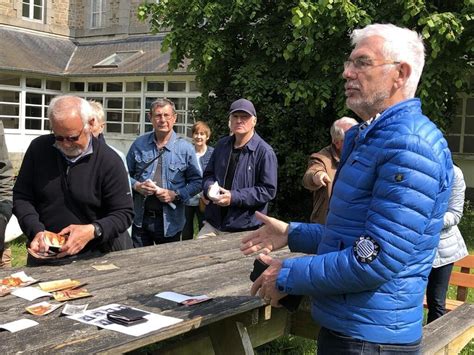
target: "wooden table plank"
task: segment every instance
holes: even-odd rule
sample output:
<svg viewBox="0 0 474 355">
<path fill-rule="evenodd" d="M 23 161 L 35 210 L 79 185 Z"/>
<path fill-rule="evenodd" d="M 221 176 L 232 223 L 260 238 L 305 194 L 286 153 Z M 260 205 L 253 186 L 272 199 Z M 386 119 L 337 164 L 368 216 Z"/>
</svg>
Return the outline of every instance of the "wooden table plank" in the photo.
<svg viewBox="0 0 474 355">
<path fill-rule="evenodd" d="M 73 352 L 88 353 L 126 351 L 159 341 L 259 308 L 265 304 L 261 299 L 249 295 L 251 283 L 248 276 L 252 268 L 254 257 L 244 257 L 239 250 L 240 235 L 232 235 L 231 237 L 181 242 L 111 253 L 94 259 L 78 261 L 68 265 L 24 268 L 28 275 L 44 281 L 66 278 L 78 279 L 88 283 L 87 288 L 94 296 L 91 298 L 70 302 L 74 304 L 90 303 L 89 309 L 112 303 L 125 304 L 152 312 L 184 319 L 183 322 L 164 330 L 151 333 L 138 338 L 76 322 L 64 317 L 58 317 L 59 311 L 43 317 L 37 317 L 23 313 L 26 306 L 41 301 L 37 300 L 30 302 L 10 295 L 0 299 L 0 308 L 3 322 L 15 320 L 23 317 L 36 320 L 41 325 L 16 333 L 0 332 L 0 344 L 8 344 L 8 352 L 21 352 L 48 353 Z M 157 292 L 172 291 L 188 294 L 206 294 L 215 298 L 212 301 L 188 307 L 154 297 Z M 92 265 L 105 262 L 114 264 L 121 269 L 102 271 L 93 270 Z M 0 277 L 4 277 L 17 270 L 1 270 Z M 286 250 L 278 253 L 283 256 L 290 253 Z"/>
</svg>

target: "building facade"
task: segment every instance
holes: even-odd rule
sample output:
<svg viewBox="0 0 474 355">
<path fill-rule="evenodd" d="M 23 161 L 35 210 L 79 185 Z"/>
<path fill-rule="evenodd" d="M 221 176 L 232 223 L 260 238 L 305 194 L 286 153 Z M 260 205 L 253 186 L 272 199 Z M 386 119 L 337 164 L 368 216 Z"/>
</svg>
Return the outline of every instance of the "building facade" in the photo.
<svg viewBox="0 0 474 355">
<path fill-rule="evenodd" d="M 161 52 L 163 34 L 151 35 L 147 24 L 139 21 L 136 15 L 140 0 L 0 0 L 0 47 L 2 51 L 0 58 L 0 118 L 4 122 L 7 144 L 15 165 L 18 165 L 31 140 L 38 136 L 51 132 L 46 114 L 49 102 L 56 95 L 70 93 L 101 102 L 104 106 L 106 119 L 105 135 L 109 143 L 126 153 L 130 145 L 137 136 L 152 129 L 146 114 L 151 102 L 158 97 L 167 97 L 175 102 L 178 113 L 176 128 L 178 134 L 190 137 L 191 126 L 194 122 L 193 103 L 200 94 L 196 86 L 193 73 L 187 72 L 185 65 L 171 73 L 168 69 L 169 55 Z"/>
</svg>

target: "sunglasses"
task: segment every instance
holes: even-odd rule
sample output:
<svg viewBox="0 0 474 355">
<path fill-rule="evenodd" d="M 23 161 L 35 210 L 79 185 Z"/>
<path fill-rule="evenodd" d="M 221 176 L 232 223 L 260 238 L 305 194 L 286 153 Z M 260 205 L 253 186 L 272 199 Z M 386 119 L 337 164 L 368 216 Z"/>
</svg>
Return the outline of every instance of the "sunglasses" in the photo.
<svg viewBox="0 0 474 355">
<path fill-rule="evenodd" d="M 65 137 L 63 136 L 54 135 L 55 140 L 59 142 L 67 141 L 70 142 L 77 142 L 82 134 L 85 127 L 84 125 L 83 127 L 78 135 Z"/>
</svg>

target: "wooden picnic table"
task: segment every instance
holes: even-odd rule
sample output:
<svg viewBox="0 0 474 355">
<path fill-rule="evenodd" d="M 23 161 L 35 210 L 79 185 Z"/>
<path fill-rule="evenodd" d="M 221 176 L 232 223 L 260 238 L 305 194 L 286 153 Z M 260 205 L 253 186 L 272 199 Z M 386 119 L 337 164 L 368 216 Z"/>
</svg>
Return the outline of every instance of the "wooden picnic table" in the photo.
<svg viewBox="0 0 474 355">
<path fill-rule="evenodd" d="M 21 268 L 30 276 L 42 282 L 68 278 L 87 283 L 86 287 L 94 297 L 75 300 L 72 304 L 90 303 L 88 309 L 115 303 L 126 305 L 152 312 L 183 319 L 181 323 L 139 337 L 135 337 L 85 324 L 60 316 L 61 308 L 50 314 L 40 317 L 26 313 L 25 307 L 41 301 L 46 298 L 29 301 L 10 295 L 0 298 L 1 323 L 27 318 L 37 321 L 39 325 L 14 333 L 6 331 L 0 332 L 0 347 L 8 353 L 60 353 L 69 352 L 80 353 L 125 352 L 180 335 L 199 328 L 206 328 L 211 337 L 214 350 L 218 352 L 223 336 L 234 338 L 238 343 L 234 349 L 236 354 L 249 345 L 240 342 L 242 329 L 227 320 L 237 317 L 250 324 L 258 321 L 258 309 L 267 309 L 261 314 L 268 320 L 271 316 L 270 308 L 260 298 L 249 296 L 250 285 L 249 274 L 252 269 L 254 257 L 245 257 L 239 250 L 241 234 L 235 233 L 228 236 L 160 245 L 111 253 L 93 259 L 79 260 L 68 265 Z M 184 306 L 154 296 L 162 291 L 173 291 L 188 295 L 209 295 L 213 300 L 191 306 Z M 115 264 L 119 269 L 97 271 L 92 264 Z M 0 278 L 6 277 L 19 269 L 0 270 Z M 287 255 L 289 251 L 285 250 L 275 254 L 281 256 Z M 282 314 L 287 312 L 277 310 Z"/>
<path fill-rule="evenodd" d="M 94 297 L 69 301 L 73 304 L 89 303 L 89 309 L 115 303 L 126 305 L 152 312 L 183 319 L 181 323 L 138 337 L 128 335 L 85 324 L 59 316 L 61 308 L 46 316 L 38 317 L 25 312 L 25 307 L 43 300 L 28 301 L 11 295 L 0 297 L 1 324 L 26 317 L 37 321 L 39 325 L 14 333 L 0 331 L 0 354 L 29 353 L 39 354 L 70 353 L 86 354 L 99 353 L 122 353 L 141 348 L 150 344 L 159 343 L 158 354 L 253 354 L 253 348 L 284 335 L 292 334 L 316 340 L 320 327 L 311 319 L 309 301 L 306 297 L 296 313 L 290 313 L 283 308 L 272 308 L 259 298 L 249 296 L 250 285 L 249 274 L 252 269 L 254 257 L 245 257 L 239 250 L 241 232 L 221 237 L 181 242 L 111 253 L 92 259 L 77 261 L 69 265 L 0 270 L 0 279 L 22 269 L 30 276 L 43 282 L 67 278 L 83 281 Z M 474 305 L 465 304 L 424 328 L 423 354 L 456 353 L 474 337 Z M 188 295 L 210 295 L 214 300 L 187 307 L 154 296 L 162 291 L 173 291 Z M 98 264 L 115 264 L 119 269 L 99 271 L 91 267 Z M 291 253 L 286 249 L 271 254 L 276 257 L 288 257 Z"/>
</svg>

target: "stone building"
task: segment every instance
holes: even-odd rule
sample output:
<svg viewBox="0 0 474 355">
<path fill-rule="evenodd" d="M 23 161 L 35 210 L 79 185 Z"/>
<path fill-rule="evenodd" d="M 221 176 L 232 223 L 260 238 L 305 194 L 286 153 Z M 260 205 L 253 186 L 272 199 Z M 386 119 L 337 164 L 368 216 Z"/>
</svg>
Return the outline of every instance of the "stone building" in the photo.
<svg viewBox="0 0 474 355">
<path fill-rule="evenodd" d="M 50 132 L 46 112 L 50 99 L 58 94 L 69 93 L 98 101 L 104 105 L 106 116 L 105 134 L 108 142 L 124 152 L 138 135 L 152 129 L 151 124 L 147 121 L 146 112 L 151 102 L 158 97 L 168 97 L 176 103 L 178 114 L 176 131 L 180 134 L 189 136 L 193 122 L 192 111 L 194 99 L 200 95 L 192 74 L 181 68 L 173 72 L 168 72 L 169 55 L 160 52 L 163 34 L 151 35 L 147 24 L 139 21 L 136 14 L 141 0 L 0 0 L 0 98 L 0 118 L 4 122 L 7 144 L 16 167 L 33 138 Z"/>
</svg>

